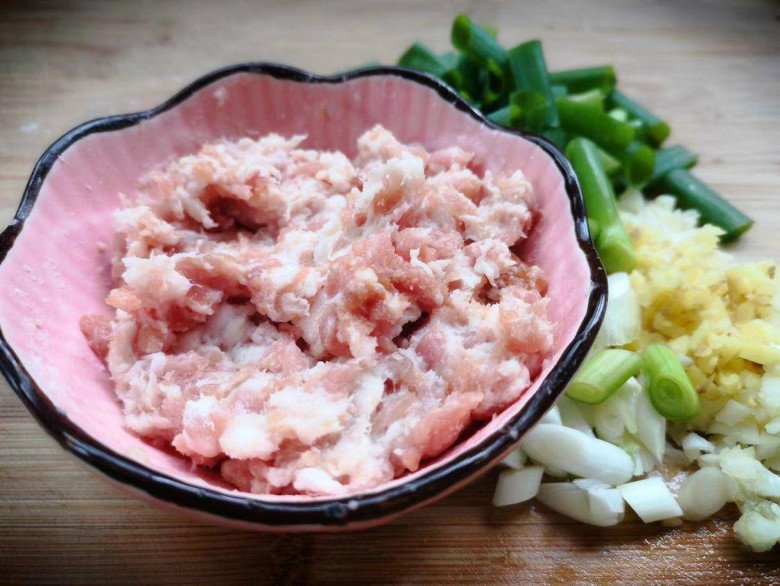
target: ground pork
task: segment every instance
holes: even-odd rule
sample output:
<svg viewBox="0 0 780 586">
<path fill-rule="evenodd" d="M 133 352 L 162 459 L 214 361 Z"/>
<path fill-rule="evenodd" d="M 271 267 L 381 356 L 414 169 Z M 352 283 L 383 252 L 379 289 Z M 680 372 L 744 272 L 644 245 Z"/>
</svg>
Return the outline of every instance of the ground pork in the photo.
<svg viewBox="0 0 780 586">
<path fill-rule="evenodd" d="M 114 288 L 106 298 L 114 316 L 84 316 L 81 329 L 97 355 L 105 361 L 122 404 L 126 425 L 139 435 L 167 442 L 198 465 L 217 468 L 237 488 L 254 493 L 336 495 L 367 489 L 419 468 L 422 462 L 447 450 L 476 421 L 487 419 L 520 396 L 538 374 L 553 342 L 544 275 L 512 252 L 528 236 L 534 221 L 532 186 L 519 170 L 501 177 L 483 171 L 473 155 L 457 147 L 430 152 L 416 145 L 404 145 L 380 125 L 359 137 L 356 157 L 301 148 L 305 137 L 270 136 L 207 145 L 148 176 L 115 215 Z"/>
</svg>

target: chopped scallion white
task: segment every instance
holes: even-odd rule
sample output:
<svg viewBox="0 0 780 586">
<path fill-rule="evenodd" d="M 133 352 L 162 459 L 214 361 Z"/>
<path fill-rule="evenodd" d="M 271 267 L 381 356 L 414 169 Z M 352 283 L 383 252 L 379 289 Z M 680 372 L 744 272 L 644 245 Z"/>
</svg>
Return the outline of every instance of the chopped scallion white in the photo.
<svg viewBox="0 0 780 586">
<path fill-rule="evenodd" d="M 591 516 L 595 524 L 601 526 L 607 526 L 614 525 L 620 522 L 624 515 L 624 499 L 618 490 L 614 488 L 601 489 L 592 489 L 588 491 L 589 504 Z"/>
<path fill-rule="evenodd" d="M 625 501 L 637 514 L 643 522 L 648 523 L 681 516 L 683 511 L 666 485 L 660 477 L 653 477 L 632 482 L 617 487 Z"/>
<path fill-rule="evenodd" d="M 582 432 L 590 436 L 594 436 L 592 428 L 590 424 L 586 419 L 581 408 L 581 405 L 587 410 L 590 406 L 579 404 L 575 401 L 563 395 L 557 403 L 561 417 L 562 425 Z"/>
<path fill-rule="evenodd" d="M 545 473 L 549 476 L 557 478 L 566 478 L 570 475 L 563 470 L 547 465 L 545 468 Z"/>
<path fill-rule="evenodd" d="M 652 455 L 656 462 L 660 463 L 663 459 L 666 442 L 666 421 L 653 407 L 647 394 L 644 390 L 640 390 L 637 394 L 636 399 L 636 411 L 637 437 L 643 445 Z"/>
<path fill-rule="evenodd" d="M 518 470 L 523 468 L 526 460 L 525 454 L 519 449 L 515 449 L 507 455 L 502 461 L 502 464 L 510 468 Z"/>
<path fill-rule="evenodd" d="M 586 523 L 590 523 L 591 516 L 587 493 L 586 491 L 569 482 L 562 482 L 560 483 L 545 483 L 540 486 L 536 499 L 540 502 L 553 510 L 573 519 Z"/>
<path fill-rule="evenodd" d="M 635 378 L 630 378 L 607 400 L 603 403 L 593 407 L 594 425 L 597 436 L 609 442 L 617 444 L 621 443 L 625 432 L 635 434 L 637 430 L 636 411 L 636 401 L 637 395 L 641 390 L 641 386 Z"/>
<path fill-rule="evenodd" d="M 632 477 L 634 466 L 632 458 L 624 451 L 609 443 L 576 430 L 553 424 L 539 424 L 526 434 L 520 444 L 521 449 L 533 460 L 547 467 L 557 469 L 578 476 L 597 479 L 613 485 L 625 482 Z"/>
<path fill-rule="evenodd" d="M 540 418 L 539 423 L 553 424 L 560 425 L 562 424 L 560 413 L 557 405 L 554 405 Z"/>
<path fill-rule="evenodd" d="M 519 470 L 504 470 L 499 476 L 493 499 L 493 506 L 504 506 L 511 505 L 527 501 L 535 497 L 539 489 L 544 470 L 542 466 L 529 466 Z"/>
<path fill-rule="evenodd" d="M 614 273 L 608 276 L 608 305 L 602 325 L 594 343 L 595 349 L 626 345 L 638 339 L 641 329 L 641 316 L 638 298 L 631 284 L 628 273 Z"/>
<path fill-rule="evenodd" d="M 656 462 L 655 457 L 643 446 L 637 443 L 631 442 L 622 446 L 632 457 L 634 461 L 634 476 L 641 476 L 654 469 Z"/>
<path fill-rule="evenodd" d="M 613 488 L 612 486 L 606 483 L 596 479 L 584 478 L 579 478 L 572 481 L 575 485 L 584 490 L 605 489 Z"/>
<path fill-rule="evenodd" d="M 618 490 L 607 484 L 595 479 L 576 479 L 572 482 L 580 488 L 587 491 L 588 495 L 591 518 L 599 525 L 605 526 L 617 524 L 622 518 L 624 514 L 624 501 Z"/>
</svg>

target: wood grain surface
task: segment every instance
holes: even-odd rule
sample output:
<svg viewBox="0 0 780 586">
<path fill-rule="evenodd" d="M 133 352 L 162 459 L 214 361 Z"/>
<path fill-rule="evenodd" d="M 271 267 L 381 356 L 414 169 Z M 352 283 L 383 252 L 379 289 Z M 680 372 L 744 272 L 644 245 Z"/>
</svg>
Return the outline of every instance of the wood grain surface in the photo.
<svg viewBox="0 0 780 586">
<path fill-rule="evenodd" d="M 736 251 L 745 258 L 780 257 L 780 3 L 745 0 L 730 2 L 499 1 L 447 2 L 421 0 L 228 2 L 193 2 L 0 2 L 0 223 L 11 219 L 29 172 L 40 152 L 60 134 L 85 119 L 155 106 L 192 79 L 216 67 L 247 60 L 280 61 L 328 74 L 373 59 L 392 63 L 409 43 L 420 38 L 444 50 L 452 17 L 462 10 L 498 27 L 505 44 L 540 36 L 551 68 L 614 62 L 626 92 L 649 104 L 673 125 L 672 143 L 680 142 L 701 154 L 697 173 L 758 220 Z M 719 520 L 670 530 L 632 520 L 616 528 L 599 529 L 577 524 L 533 504 L 498 511 L 489 507 L 495 472 L 448 498 L 385 527 L 353 534 L 281 536 L 236 532 L 196 524 L 117 493 L 47 438 L 3 380 L 0 384 L 0 583 L 404 583 L 780 583 L 780 554 L 749 555 L 735 541 L 730 528 L 736 512 L 728 510 Z"/>
</svg>

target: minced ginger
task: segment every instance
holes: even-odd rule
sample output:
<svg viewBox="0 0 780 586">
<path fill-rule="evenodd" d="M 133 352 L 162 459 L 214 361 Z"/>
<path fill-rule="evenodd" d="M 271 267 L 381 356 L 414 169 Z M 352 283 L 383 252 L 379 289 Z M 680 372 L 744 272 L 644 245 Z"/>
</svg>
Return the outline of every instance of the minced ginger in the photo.
<svg viewBox="0 0 780 586">
<path fill-rule="evenodd" d="M 765 369 L 780 362 L 780 321 L 774 263 L 764 261 L 735 264 L 733 257 L 718 247 L 720 229 L 711 225 L 698 226 L 696 212 L 674 210 L 673 198 L 661 197 L 645 204 L 638 204 L 636 199 L 625 201 L 623 217 L 636 251 L 639 266 L 630 275 L 642 309 L 642 345 L 654 341 L 665 342 L 681 355 L 688 357 L 686 371 L 705 402 L 702 415 L 695 423 L 702 425 L 731 398 L 753 408 L 757 406 Z"/>
</svg>

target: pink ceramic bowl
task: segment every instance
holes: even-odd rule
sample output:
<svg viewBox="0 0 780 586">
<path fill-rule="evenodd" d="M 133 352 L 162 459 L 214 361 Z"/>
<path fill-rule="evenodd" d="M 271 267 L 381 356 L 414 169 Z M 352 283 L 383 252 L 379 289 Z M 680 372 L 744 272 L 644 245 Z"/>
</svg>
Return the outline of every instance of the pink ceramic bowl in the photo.
<svg viewBox="0 0 780 586">
<path fill-rule="evenodd" d="M 39 422 L 62 446 L 124 488 L 155 501 L 213 521 L 264 530 L 308 530 L 363 527 L 378 524 L 455 490 L 498 462 L 553 403 L 584 358 L 602 320 L 606 302 L 606 275 L 589 238 L 583 201 L 572 169 L 558 149 L 542 138 L 515 133 L 495 127 L 444 84 L 426 75 L 391 67 L 368 69 L 326 78 L 275 64 L 244 64 L 216 71 L 194 82 L 163 105 L 150 111 L 98 119 L 73 129 L 46 150 L 34 168 L 15 218 L 0 237 L 0 367 L 9 383 Z M 127 431 L 105 369 L 88 348 L 78 326 L 82 314 L 109 313 L 104 301 L 109 288 L 108 253 L 100 243 L 112 241 L 111 213 L 119 204 L 119 192 L 132 192 L 140 178 L 164 162 L 196 151 L 204 142 L 244 136 L 307 134 L 309 148 L 353 150 L 358 135 L 379 122 L 405 142 L 419 142 L 430 150 L 458 144 L 473 152 L 493 171 L 521 168 L 535 186 L 542 217 L 522 252 L 527 260 L 543 268 L 549 280 L 550 310 L 555 323 L 555 350 L 535 384 L 515 403 L 420 470 L 366 492 L 338 498 L 254 495 L 237 491 L 170 450 L 160 449 Z"/>
</svg>

